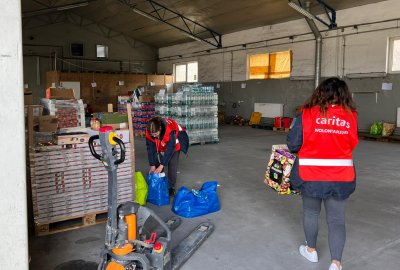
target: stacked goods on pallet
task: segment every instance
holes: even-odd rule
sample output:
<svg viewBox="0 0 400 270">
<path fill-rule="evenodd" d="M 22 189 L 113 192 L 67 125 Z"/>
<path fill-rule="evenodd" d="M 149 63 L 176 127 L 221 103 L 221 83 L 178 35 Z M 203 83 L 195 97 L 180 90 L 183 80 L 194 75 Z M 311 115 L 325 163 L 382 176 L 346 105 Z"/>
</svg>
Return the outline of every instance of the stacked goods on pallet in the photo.
<svg viewBox="0 0 400 270">
<path fill-rule="evenodd" d="M 191 144 L 214 142 L 218 142 L 218 97 L 217 93 L 214 93 L 214 86 L 204 86 L 200 84 L 195 85 L 183 85 L 181 89 L 176 93 L 165 93 L 161 90 L 156 96 L 156 114 L 162 117 L 168 117 L 173 119 L 185 127 L 188 133 Z"/>
<path fill-rule="evenodd" d="M 108 173 L 101 162 L 94 158 L 90 152 L 87 142 L 81 144 L 57 145 L 34 147 L 29 150 L 29 159 L 33 206 L 34 220 L 37 235 L 44 235 L 49 233 L 49 225 L 57 222 L 69 220 L 94 214 L 103 213 L 107 211 L 108 199 Z M 132 186 L 132 172 L 130 158 L 131 144 L 126 142 L 126 160 L 118 166 L 117 176 L 118 178 L 118 203 L 120 203 L 132 200 L 133 193 Z M 101 147 L 97 145 L 95 151 L 101 154 Z"/>
<path fill-rule="evenodd" d="M 41 99 L 41 103 L 43 106 L 45 114 L 56 116 L 58 120 L 58 128 L 85 127 L 85 112 L 83 103 L 81 99 L 75 100 L 68 100 L 46 99 Z"/>
<path fill-rule="evenodd" d="M 102 112 L 100 113 L 95 113 L 94 112 L 93 117 L 99 120 L 101 124 L 101 126 L 110 126 L 114 129 L 128 129 L 128 116 L 125 114 L 118 112 Z"/>
<path fill-rule="evenodd" d="M 132 119 L 134 130 L 134 134 L 138 136 L 144 136 L 145 134 L 147 124 L 151 118 L 155 116 L 155 102 L 135 102 L 131 100 L 129 96 L 118 96 L 118 111 L 122 113 L 127 113 L 127 104 L 131 102 L 132 108 Z"/>
</svg>

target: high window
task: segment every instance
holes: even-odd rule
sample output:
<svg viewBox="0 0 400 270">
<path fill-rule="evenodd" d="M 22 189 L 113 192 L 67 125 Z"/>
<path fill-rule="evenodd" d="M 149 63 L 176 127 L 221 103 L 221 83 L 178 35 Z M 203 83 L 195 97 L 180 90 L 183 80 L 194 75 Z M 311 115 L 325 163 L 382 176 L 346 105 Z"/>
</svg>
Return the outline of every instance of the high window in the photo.
<svg viewBox="0 0 400 270">
<path fill-rule="evenodd" d="M 180 83 L 185 82 L 191 83 L 192 82 L 197 82 L 198 80 L 198 62 L 186 62 L 188 63 L 175 64 L 174 67 L 174 82 Z"/>
<path fill-rule="evenodd" d="M 99 58 L 108 58 L 108 46 L 106 45 L 102 45 L 98 44 L 97 46 L 96 44 L 96 57 Z"/>
<path fill-rule="evenodd" d="M 389 43 L 388 68 L 388 72 L 393 73 L 400 73 L 400 37 L 395 37 L 397 38 L 393 38 L 389 39 Z"/>
<path fill-rule="evenodd" d="M 285 51 L 281 52 L 267 53 L 262 54 L 248 55 L 248 79 L 265 79 L 274 78 L 272 79 L 281 78 L 289 78 L 291 70 L 291 60 L 292 56 L 291 51 Z"/>
</svg>

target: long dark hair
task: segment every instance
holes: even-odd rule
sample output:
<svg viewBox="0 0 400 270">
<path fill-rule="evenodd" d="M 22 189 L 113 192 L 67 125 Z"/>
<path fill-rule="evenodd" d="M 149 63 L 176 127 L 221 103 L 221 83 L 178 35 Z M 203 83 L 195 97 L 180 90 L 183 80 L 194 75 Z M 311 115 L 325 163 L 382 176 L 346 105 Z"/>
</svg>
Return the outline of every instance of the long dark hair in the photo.
<svg viewBox="0 0 400 270">
<path fill-rule="evenodd" d="M 350 92 L 346 83 L 342 80 L 336 77 L 332 77 L 325 80 L 315 89 L 312 95 L 309 99 L 303 106 L 303 108 L 311 108 L 315 106 L 319 106 L 321 114 L 326 115 L 327 110 L 329 105 L 337 105 L 341 106 L 346 110 L 350 112 L 356 110 L 356 107 Z"/>
<path fill-rule="evenodd" d="M 162 123 L 162 119 L 159 117 L 154 117 L 149 121 L 147 125 L 147 129 L 148 133 L 152 134 L 153 133 L 157 133 L 155 132 L 161 131 Z"/>
</svg>

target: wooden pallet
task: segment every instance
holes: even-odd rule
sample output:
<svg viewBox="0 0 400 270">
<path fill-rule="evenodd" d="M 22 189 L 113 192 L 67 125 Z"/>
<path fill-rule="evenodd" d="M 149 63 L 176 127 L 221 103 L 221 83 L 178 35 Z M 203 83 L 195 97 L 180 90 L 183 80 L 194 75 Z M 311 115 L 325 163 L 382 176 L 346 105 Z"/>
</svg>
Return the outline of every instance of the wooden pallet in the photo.
<svg viewBox="0 0 400 270">
<path fill-rule="evenodd" d="M 273 131 L 283 132 L 288 133 L 290 130 L 290 128 L 279 128 L 273 127 Z"/>
<path fill-rule="evenodd" d="M 90 214 L 86 214 L 78 216 L 69 217 L 61 218 L 57 221 L 49 223 L 35 223 L 35 236 L 42 236 L 49 235 L 57 233 L 86 227 L 98 224 L 105 223 L 107 220 L 107 212 L 99 212 Z"/>
<path fill-rule="evenodd" d="M 384 136 L 386 137 L 379 135 L 372 135 L 368 133 L 364 133 L 360 132 L 358 135 L 360 139 L 376 141 L 383 142 L 400 142 L 400 136 L 395 135 L 389 136 Z"/>
</svg>

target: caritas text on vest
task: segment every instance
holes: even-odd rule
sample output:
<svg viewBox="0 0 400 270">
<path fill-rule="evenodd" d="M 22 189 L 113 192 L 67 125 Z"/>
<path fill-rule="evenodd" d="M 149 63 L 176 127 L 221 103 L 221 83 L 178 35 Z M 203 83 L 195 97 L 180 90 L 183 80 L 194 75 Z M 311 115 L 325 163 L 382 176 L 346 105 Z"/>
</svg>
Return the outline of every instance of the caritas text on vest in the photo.
<svg viewBox="0 0 400 270">
<path fill-rule="evenodd" d="M 316 124 L 323 125 L 330 125 L 334 126 L 350 128 L 350 123 L 346 121 L 339 118 L 340 117 L 336 118 L 334 115 L 333 118 L 316 118 Z"/>
</svg>

